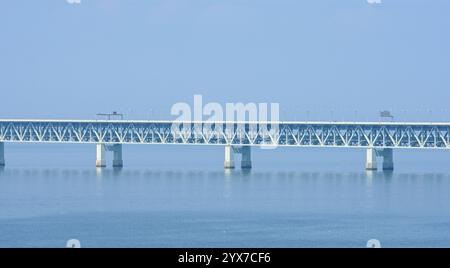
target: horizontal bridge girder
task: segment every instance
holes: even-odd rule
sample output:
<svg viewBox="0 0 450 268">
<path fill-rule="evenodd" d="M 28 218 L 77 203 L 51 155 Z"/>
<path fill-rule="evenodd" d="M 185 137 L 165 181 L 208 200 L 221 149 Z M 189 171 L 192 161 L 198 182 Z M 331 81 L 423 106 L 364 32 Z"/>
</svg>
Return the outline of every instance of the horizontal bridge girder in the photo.
<svg viewBox="0 0 450 268">
<path fill-rule="evenodd" d="M 155 121 L 133 121 L 57 120 L 0 120 L 0 142 L 44 142 L 77 143 L 152 144 L 187 144 L 210 145 L 243 145 L 250 146 L 269 145 L 303 147 L 355 147 L 388 148 L 436 148 L 445 149 L 450 148 L 450 123 L 360 122 L 275 122 L 189 122 Z"/>
</svg>

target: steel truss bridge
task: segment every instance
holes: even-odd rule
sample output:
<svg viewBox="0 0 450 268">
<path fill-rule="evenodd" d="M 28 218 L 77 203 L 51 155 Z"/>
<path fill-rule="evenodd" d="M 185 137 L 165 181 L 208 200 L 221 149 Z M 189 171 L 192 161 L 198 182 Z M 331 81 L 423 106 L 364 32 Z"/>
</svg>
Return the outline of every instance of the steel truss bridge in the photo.
<svg viewBox="0 0 450 268">
<path fill-rule="evenodd" d="M 109 149 L 115 152 L 115 156 L 121 160 L 121 144 L 182 144 L 205 145 L 221 145 L 225 146 L 226 163 L 234 152 L 242 154 L 243 159 L 250 161 L 250 150 L 246 147 L 265 145 L 299 147 L 345 147 L 368 148 L 367 157 L 376 159 L 376 156 L 392 157 L 392 148 L 419 148 L 442 149 L 450 148 L 450 123 L 398 122 L 272 122 L 176 122 L 178 126 L 174 126 L 174 121 L 114 120 L 50 120 L 0 119 L 0 165 L 3 152 L 3 143 L 14 142 L 63 143 L 97 143 L 97 160 L 103 161 L 101 156 L 104 151 Z M 234 163 L 227 163 L 234 167 Z"/>
</svg>

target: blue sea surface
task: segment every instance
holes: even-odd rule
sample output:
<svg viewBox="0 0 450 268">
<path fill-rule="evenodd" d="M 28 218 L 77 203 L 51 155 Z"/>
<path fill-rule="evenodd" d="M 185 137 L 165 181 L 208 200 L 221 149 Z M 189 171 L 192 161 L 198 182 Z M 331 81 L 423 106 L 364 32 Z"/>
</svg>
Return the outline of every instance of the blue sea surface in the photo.
<svg viewBox="0 0 450 268">
<path fill-rule="evenodd" d="M 365 247 L 367 240 L 374 238 L 380 240 L 382 247 L 450 247 L 450 150 L 394 150 L 395 170 L 391 172 L 368 172 L 364 170 L 365 153 L 364 149 L 280 148 L 273 150 L 252 148 L 253 168 L 250 172 L 237 168 L 231 172 L 223 170 L 224 150 L 219 146 L 129 145 L 124 147 L 124 169 L 112 169 L 110 157 L 107 168 L 95 169 L 95 144 L 5 144 L 6 166 L 0 170 L 0 247 L 64 247 L 67 239 L 79 239 L 82 247 Z M 240 158 L 236 156 L 236 167 Z"/>
</svg>

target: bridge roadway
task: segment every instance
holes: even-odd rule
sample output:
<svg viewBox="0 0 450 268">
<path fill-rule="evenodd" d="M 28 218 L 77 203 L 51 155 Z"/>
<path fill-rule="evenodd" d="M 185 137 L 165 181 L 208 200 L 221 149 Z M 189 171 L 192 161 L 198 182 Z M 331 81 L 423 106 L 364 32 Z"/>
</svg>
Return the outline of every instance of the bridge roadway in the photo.
<svg viewBox="0 0 450 268">
<path fill-rule="evenodd" d="M 289 122 L 285 121 L 275 122 L 224 122 L 196 121 L 184 122 L 149 120 L 71 120 L 31 119 L 0 119 L 0 165 L 5 165 L 4 144 L 12 142 L 63 143 L 96 143 L 96 167 L 106 167 L 105 156 L 106 151 L 113 151 L 113 167 L 123 167 L 122 150 L 122 144 L 166 144 L 217 145 L 225 147 L 224 168 L 234 168 L 234 154 L 241 154 L 241 168 L 251 168 L 251 147 L 258 146 L 264 148 L 287 147 L 341 147 L 362 148 L 366 149 L 366 169 L 373 170 L 377 169 L 377 157 L 383 158 L 383 169 L 390 170 L 394 168 L 393 149 L 399 148 L 436 149 L 450 149 L 450 123 L 438 122 Z"/>
</svg>

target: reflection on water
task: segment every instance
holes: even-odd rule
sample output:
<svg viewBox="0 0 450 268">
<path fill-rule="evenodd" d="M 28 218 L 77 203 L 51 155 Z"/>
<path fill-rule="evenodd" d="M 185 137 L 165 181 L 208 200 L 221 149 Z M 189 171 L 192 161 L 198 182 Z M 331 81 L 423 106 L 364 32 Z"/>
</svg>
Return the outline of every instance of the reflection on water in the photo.
<svg viewBox="0 0 450 268">
<path fill-rule="evenodd" d="M 71 169 L 45 168 L 2 168 L 0 172 L 0 246 L 58 246 L 72 236 L 79 239 L 87 246 L 251 246 L 256 247 L 279 246 L 291 247 L 320 246 L 364 246 L 365 241 L 374 237 L 381 240 L 385 246 L 450 246 L 450 175 L 443 173 L 365 172 L 308 172 L 243 170 L 239 169 L 210 171 L 184 169 L 180 170 L 164 169 Z"/>
<path fill-rule="evenodd" d="M 107 169 L 103 168 L 89 169 L 84 169 L 34 168 L 10 168 L 0 167 L 0 178 L 4 180 L 14 177 L 23 178 L 23 177 L 44 178 L 56 178 L 61 179 L 73 177 L 81 177 L 85 178 L 94 177 L 104 177 L 111 178 L 115 177 L 122 178 L 135 178 L 139 177 L 158 178 L 187 178 L 191 179 L 220 178 L 239 178 L 268 179 L 273 178 L 279 180 L 293 179 L 314 180 L 322 179 L 347 180 L 363 179 L 367 181 L 380 180 L 387 182 L 391 181 L 394 176 L 398 180 L 407 180 L 416 181 L 419 179 L 432 183 L 434 181 L 442 181 L 442 179 L 450 179 L 450 175 L 445 173 L 395 173 L 392 171 L 377 171 L 367 170 L 363 172 L 349 172 L 345 173 L 339 172 L 306 172 L 278 171 L 274 172 L 262 171 L 253 171 L 250 169 L 225 169 L 220 171 L 184 170 L 175 170 L 131 169 L 115 168 Z"/>
</svg>

